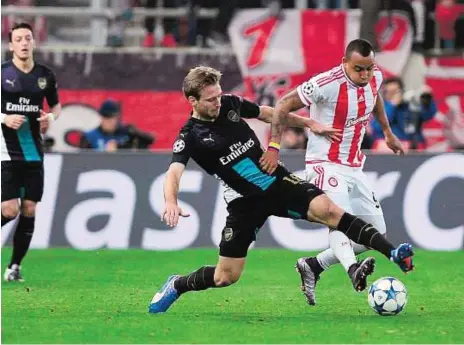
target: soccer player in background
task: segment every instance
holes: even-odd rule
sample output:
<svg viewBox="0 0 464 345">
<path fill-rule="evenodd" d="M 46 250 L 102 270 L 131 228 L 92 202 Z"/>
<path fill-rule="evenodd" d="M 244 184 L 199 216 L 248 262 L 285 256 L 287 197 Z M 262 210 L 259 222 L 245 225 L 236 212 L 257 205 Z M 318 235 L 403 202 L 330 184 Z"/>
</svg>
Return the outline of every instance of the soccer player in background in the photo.
<svg viewBox="0 0 464 345">
<path fill-rule="evenodd" d="M 276 216 L 317 222 L 340 230 L 351 238 L 382 252 L 400 265 L 412 255 L 409 244 L 403 244 L 396 248 L 389 242 L 371 225 L 339 208 L 317 186 L 299 178 L 280 165 L 269 176 L 259 168 L 259 162 L 264 152 L 256 135 L 242 118 L 256 118 L 269 124 L 273 115 L 273 108 L 259 105 L 233 95 L 222 95 L 220 84 L 221 72 L 208 67 L 198 67 L 190 70 L 183 83 L 183 92 L 192 107 L 191 117 L 182 128 L 174 144 L 172 162 L 167 172 L 164 186 L 165 206 L 162 218 L 169 226 L 177 226 L 179 216 L 189 216 L 178 206 L 177 199 L 181 177 L 190 157 L 209 174 L 214 176 L 227 186 L 224 197 L 227 203 L 228 214 L 220 243 L 219 258 L 216 266 L 204 266 L 187 276 L 172 275 L 155 295 L 150 303 L 149 312 L 156 313 L 165 312 L 180 295 L 188 291 L 197 291 L 215 287 L 226 287 L 238 281 L 245 265 L 248 248 L 269 216 Z M 334 129 L 307 118 L 289 114 L 284 123 L 290 126 L 306 127 L 334 142 L 338 135 Z M 356 269 L 349 272 L 355 285 L 372 273 L 371 257 L 356 265 Z M 270 142 L 268 150 L 279 150 L 279 145 Z"/>
<path fill-rule="evenodd" d="M 31 26 L 26 23 L 20 23 L 13 26 L 9 34 L 9 48 L 13 55 L 12 60 L 2 63 L 1 86 L 1 178 L 2 197 L 1 208 L 1 227 L 19 215 L 19 221 L 13 237 L 13 250 L 11 260 L 4 274 L 4 281 L 24 281 L 21 272 L 21 263 L 27 252 L 33 235 L 35 218 L 36 206 L 42 197 L 44 185 L 42 133 L 46 131 L 50 123 L 58 118 L 61 110 L 55 77 L 52 71 L 46 67 L 35 62 L 33 58 L 34 38 Z M 50 109 L 49 113 L 43 112 L 43 103 L 45 97 Z"/>
<path fill-rule="evenodd" d="M 385 113 L 383 101 L 379 92 L 383 79 L 382 74 L 375 64 L 373 48 L 367 40 L 357 39 L 348 44 L 342 63 L 331 70 L 313 77 L 279 100 L 275 109 L 271 132 L 271 141 L 280 143 L 283 126 L 288 113 L 306 106 L 310 108 L 310 117 L 324 124 L 342 130 L 342 141 L 332 143 L 309 132 L 306 155 L 306 179 L 324 191 L 330 199 L 347 212 L 366 220 L 382 234 L 386 234 L 386 227 L 382 209 L 362 170 L 365 160 L 365 156 L 360 149 L 366 127 L 373 113 L 381 125 L 389 148 L 396 154 L 405 154 L 402 144 L 392 131 Z M 315 305 L 315 287 L 321 273 L 332 265 L 340 262 L 348 273 L 355 269 L 357 261 L 355 255 L 366 251 L 372 245 L 355 241 L 350 241 L 345 233 L 334 227 L 329 234 L 330 248 L 311 258 L 300 258 L 296 265 L 302 281 L 302 289 L 310 305 Z M 278 151 L 268 150 L 263 157 L 262 168 L 270 174 L 277 168 Z M 400 266 L 405 273 L 413 268 L 411 260 L 407 258 Z M 366 284 L 354 287 L 360 292 L 366 288 Z"/>
</svg>

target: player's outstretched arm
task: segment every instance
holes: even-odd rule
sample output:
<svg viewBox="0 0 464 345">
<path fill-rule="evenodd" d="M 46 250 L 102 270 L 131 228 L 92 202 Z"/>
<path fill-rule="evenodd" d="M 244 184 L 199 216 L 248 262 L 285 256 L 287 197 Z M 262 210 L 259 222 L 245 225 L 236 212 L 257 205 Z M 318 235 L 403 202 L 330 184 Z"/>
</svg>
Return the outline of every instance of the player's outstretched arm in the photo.
<svg viewBox="0 0 464 345">
<path fill-rule="evenodd" d="M 282 134 L 286 126 L 285 124 L 291 111 L 295 111 L 304 107 L 305 106 L 298 95 L 297 90 L 293 90 L 278 101 L 274 109 L 271 125 L 271 140 L 267 150 L 261 158 L 260 163 L 262 170 L 270 174 L 274 172 L 277 166 Z"/>
<path fill-rule="evenodd" d="M 289 113 L 286 119 L 285 125 L 289 127 L 309 128 L 312 132 L 318 135 L 326 137 L 330 142 L 340 141 L 342 137 L 341 130 L 322 124 L 312 119 L 293 113 Z M 267 123 L 271 123 L 273 116 L 274 108 L 267 106 L 260 106 L 260 114 L 257 119 Z"/>
<path fill-rule="evenodd" d="M 405 153 L 403 145 L 401 142 L 392 131 L 389 122 L 388 118 L 386 114 L 383 100 L 380 94 L 378 94 L 376 102 L 373 112 L 381 127 L 385 137 L 386 144 L 395 154 L 399 154 L 404 155 Z"/>
<path fill-rule="evenodd" d="M 179 189 L 181 177 L 185 169 L 185 165 L 177 162 L 172 162 L 166 174 L 164 186 L 165 208 L 162 214 L 161 219 L 163 221 L 169 226 L 173 227 L 177 225 L 179 216 L 186 217 L 190 215 L 184 212 L 177 204 L 177 200 Z"/>
</svg>

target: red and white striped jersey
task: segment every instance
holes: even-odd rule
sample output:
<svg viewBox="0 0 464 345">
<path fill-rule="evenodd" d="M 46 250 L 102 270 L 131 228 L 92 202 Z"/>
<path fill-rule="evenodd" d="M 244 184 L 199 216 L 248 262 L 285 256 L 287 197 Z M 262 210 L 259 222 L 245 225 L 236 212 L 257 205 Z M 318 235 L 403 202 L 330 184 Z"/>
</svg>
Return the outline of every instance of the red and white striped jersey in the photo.
<svg viewBox="0 0 464 345">
<path fill-rule="evenodd" d="M 326 138 L 318 136 L 311 132 L 308 135 L 308 141 L 306 155 L 306 163 L 312 163 L 323 162 L 327 161 L 354 167 L 359 167 L 364 165 L 365 156 L 360 149 L 366 127 L 370 119 L 375 105 L 378 92 L 383 80 L 381 71 L 375 66 L 374 75 L 370 83 L 363 87 L 355 85 L 346 75 L 342 64 L 329 71 L 320 74 L 303 83 L 296 88 L 301 100 L 306 106 L 310 106 L 310 117 L 319 122 L 342 130 L 343 137 L 341 142 L 330 143 Z"/>
</svg>

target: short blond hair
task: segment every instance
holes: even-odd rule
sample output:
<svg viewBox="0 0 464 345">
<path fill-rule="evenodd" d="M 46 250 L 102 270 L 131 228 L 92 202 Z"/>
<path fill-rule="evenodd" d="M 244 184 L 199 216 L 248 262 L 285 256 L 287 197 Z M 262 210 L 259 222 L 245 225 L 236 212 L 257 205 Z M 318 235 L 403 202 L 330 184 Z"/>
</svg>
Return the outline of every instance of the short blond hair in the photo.
<svg viewBox="0 0 464 345">
<path fill-rule="evenodd" d="M 192 68 L 184 79 L 182 89 L 185 97 L 188 99 L 189 96 L 192 96 L 199 100 L 200 97 L 200 92 L 205 86 L 214 85 L 220 82 L 222 74 L 221 72 L 211 67 L 203 66 L 197 66 L 199 67 Z"/>
</svg>

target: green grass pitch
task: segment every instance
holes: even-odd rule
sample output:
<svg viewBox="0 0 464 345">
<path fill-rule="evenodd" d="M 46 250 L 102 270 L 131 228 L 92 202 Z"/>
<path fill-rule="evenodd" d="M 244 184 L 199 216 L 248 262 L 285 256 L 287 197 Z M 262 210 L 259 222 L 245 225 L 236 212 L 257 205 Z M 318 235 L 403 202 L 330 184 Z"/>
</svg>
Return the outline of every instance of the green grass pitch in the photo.
<svg viewBox="0 0 464 345">
<path fill-rule="evenodd" d="M 340 264 L 325 272 L 318 286 L 318 306 L 309 307 L 299 289 L 299 278 L 294 269 L 295 259 L 304 254 L 285 250 L 251 250 L 242 280 L 230 287 L 191 293 L 182 296 L 166 314 L 148 315 L 148 304 L 156 291 L 171 273 L 185 274 L 203 265 L 216 263 L 217 251 L 213 249 L 194 249 L 176 252 L 152 252 L 139 250 L 117 251 L 102 250 L 85 252 L 68 249 L 31 250 L 23 264 L 26 283 L 2 283 L 2 343 L 404 343 L 464 343 L 464 337 L 464 252 L 437 252 L 417 251 L 415 261 L 417 268 L 412 274 L 405 275 L 394 265 L 378 254 L 376 271 L 369 281 L 385 276 L 395 276 L 406 285 L 409 295 L 408 305 L 400 315 L 393 317 L 382 317 L 375 314 L 367 305 L 367 292 L 355 293 Z M 11 248 L 2 248 L 2 269 L 7 263 L 11 252 Z"/>
</svg>

